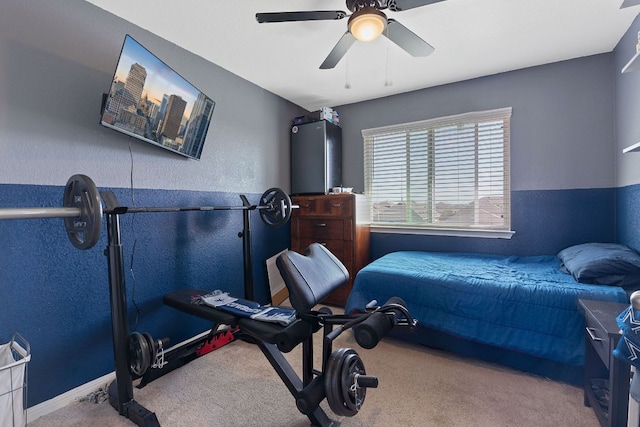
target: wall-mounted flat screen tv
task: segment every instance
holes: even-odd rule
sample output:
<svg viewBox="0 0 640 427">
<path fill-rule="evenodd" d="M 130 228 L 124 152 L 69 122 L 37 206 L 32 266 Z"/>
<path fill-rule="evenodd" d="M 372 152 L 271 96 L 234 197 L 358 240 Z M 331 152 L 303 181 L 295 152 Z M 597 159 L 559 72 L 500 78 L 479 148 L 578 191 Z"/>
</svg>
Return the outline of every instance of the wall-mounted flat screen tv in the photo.
<svg viewBox="0 0 640 427">
<path fill-rule="evenodd" d="M 193 159 L 200 159 L 215 105 L 214 101 L 208 97 L 130 36 L 126 35 L 109 93 L 103 103 L 101 124 L 130 136 Z"/>
</svg>

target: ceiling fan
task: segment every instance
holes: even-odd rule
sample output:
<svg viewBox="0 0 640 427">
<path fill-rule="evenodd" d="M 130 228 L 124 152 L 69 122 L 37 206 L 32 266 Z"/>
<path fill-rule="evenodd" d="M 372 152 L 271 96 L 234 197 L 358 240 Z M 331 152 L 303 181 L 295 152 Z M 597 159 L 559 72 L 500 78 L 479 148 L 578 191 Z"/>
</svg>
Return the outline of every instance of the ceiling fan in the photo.
<svg viewBox="0 0 640 427">
<path fill-rule="evenodd" d="M 406 27 L 395 20 L 387 17 L 381 10 L 388 9 L 395 12 L 407 10 L 439 2 L 444 0 L 346 0 L 346 8 L 353 13 L 348 18 L 348 28 L 322 64 L 319 69 L 330 69 L 335 67 L 356 40 L 367 42 L 374 40 L 379 36 L 383 35 L 414 57 L 426 56 L 433 52 L 434 48 Z M 256 20 L 260 23 L 271 23 L 301 21 L 328 20 L 339 20 L 348 16 L 345 11 L 310 11 L 288 12 L 256 13 Z"/>
</svg>

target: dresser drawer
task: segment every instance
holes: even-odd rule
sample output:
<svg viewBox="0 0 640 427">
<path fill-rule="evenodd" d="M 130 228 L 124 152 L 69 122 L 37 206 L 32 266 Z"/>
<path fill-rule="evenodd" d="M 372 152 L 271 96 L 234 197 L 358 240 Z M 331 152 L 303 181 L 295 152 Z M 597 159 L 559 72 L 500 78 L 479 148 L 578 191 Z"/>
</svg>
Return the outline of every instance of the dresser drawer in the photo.
<svg viewBox="0 0 640 427">
<path fill-rule="evenodd" d="M 588 314 L 585 319 L 586 327 L 586 339 L 592 346 L 595 349 L 606 368 L 609 369 L 610 357 L 613 348 L 611 348 L 611 341 L 607 333 L 599 322 Z"/>
<path fill-rule="evenodd" d="M 310 196 L 294 197 L 291 202 L 300 207 L 293 211 L 293 215 L 304 217 L 307 216 L 320 216 L 343 217 L 349 217 L 353 215 L 353 195 L 345 194 L 347 195 L 317 196 Z"/>
<path fill-rule="evenodd" d="M 303 238 L 310 238 L 323 240 L 326 239 L 339 239 L 352 240 L 350 221 L 348 220 L 329 218 L 316 218 L 312 219 L 300 218 L 292 219 L 292 233 Z"/>
</svg>

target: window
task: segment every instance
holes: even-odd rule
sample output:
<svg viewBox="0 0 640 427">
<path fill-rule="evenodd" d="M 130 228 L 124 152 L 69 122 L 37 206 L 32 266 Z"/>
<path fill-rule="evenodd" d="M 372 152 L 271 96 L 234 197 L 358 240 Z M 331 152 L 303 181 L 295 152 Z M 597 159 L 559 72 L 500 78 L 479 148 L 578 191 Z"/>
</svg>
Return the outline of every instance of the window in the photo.
<svg viewBox="0 0 640 427">
<path fill-rule="evenodd" d="M 385 231 L 412 229 L 417 232 L 433 232 L 438 234 L 471 235 L 481 232 L 483 236 L 510 237 L 510 216 L 509 141 L 511 108 L 470 113 L 373 129 L 363 130 L 365 165 L 365 192 L 370 199 L 372 227 Z"/>
</svg>

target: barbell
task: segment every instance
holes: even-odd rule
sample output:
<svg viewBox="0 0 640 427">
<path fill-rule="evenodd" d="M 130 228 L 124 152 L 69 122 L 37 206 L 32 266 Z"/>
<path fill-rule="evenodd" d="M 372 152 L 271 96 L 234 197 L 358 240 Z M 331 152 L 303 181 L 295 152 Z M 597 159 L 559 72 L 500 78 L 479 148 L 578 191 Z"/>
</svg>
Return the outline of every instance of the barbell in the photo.
<svg viewBox="0 0 640 427">
<path fill-rule="evenodd" d="M 162 212 L 235 210 L 258 210 L 264 223 L 273 227 L 280 227 L 288 221 L 291 215 L 292 204 L 289 196 L 282 190 L 278 188 L 270 188 L 261 196 L 259 205 L 228 206 L 141 207 L 128 207 L 120 206 L 110 209 L 103 209 L 101 195 L 92 179 L 85 175 L 77 174 L 70 177 L 64 189 L 63 202 L 63 207 L 0 208 L 0 220 L 50 218 L 64 218 L 65 228 L 69 239 L 76 248 L 85 250 L 94 247 L 100 238 L 103 214 L 149 213 Z"/>
</svg>

